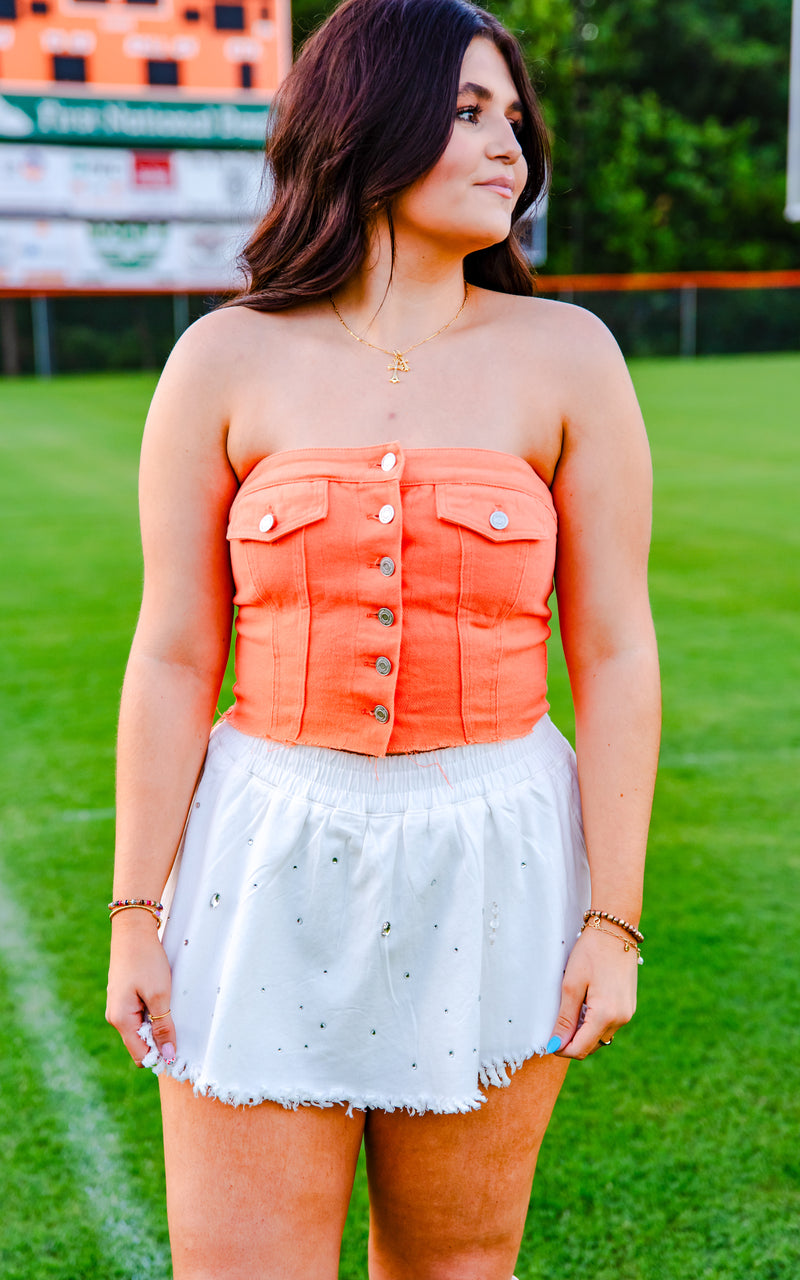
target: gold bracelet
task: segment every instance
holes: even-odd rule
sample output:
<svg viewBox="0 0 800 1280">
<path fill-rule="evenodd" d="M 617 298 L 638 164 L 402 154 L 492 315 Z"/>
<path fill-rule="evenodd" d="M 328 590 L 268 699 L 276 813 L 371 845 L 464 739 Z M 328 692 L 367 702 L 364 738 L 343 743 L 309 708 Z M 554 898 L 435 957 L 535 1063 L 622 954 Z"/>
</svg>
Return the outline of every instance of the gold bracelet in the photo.
<svg viewBox="0 0 800 1280">
<path fill-rule="evenodd" d="M 591 921 L 584 923 L 580 930 L 581 934 L 589 927 L 596 932 L 602 932 L 622 942 L 625 951 L 628 952 L 632 950 L 636 952 L 638 964 L 643 964 L 643 959 L 639 944 L 634 941 L 627 938 L 623 937 L 618 933 L 607 928 L 603 928 L 598 917 L 594 917 Z"/>
<path fill-rule="evenodd" d="M 644 935 L 634 926 L 626 920 L 619 917 L 607 911 L 590 908 L 584 912 L 584 923 L 589 923 L 592 918 L 599 920 L 604 919 L 611 923 L 616 924 L 628 933 L 634 939 L 637 944 L 641 944 L 644 940 Z"/>
<path fill-rule="evenodd" d="M 159 926 L 161 922 L 160 912 L 154 907 L 145 903 L 133 902 L 119 904 L 113 907 L 109 913 L 109 920 L 113 919 L 116 915 L 123 911 L 134 909 L 145 910 L 153 917 Z"/>
</svg>

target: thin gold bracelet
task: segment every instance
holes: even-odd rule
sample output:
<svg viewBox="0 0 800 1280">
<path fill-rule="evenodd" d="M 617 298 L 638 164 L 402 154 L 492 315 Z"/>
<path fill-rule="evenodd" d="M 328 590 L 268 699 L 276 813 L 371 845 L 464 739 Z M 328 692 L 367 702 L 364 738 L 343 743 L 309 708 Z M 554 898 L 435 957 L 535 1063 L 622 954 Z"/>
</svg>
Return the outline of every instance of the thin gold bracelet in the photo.
<svg viewBox="0 0 800 1280">
<path fill-rule="evenodd" d="M 131 902 L 117 905 L 110 910 L 109 915 L 110 920 L 119 913 L 126 910 L 135 909 L 147 911 L 155 920 L 159 926 L 161 922 L 160 912 L 154 907 L 143 903 L 135 903 Z"/>
<path fill-rule="evenodd" d="M 589 927 L 596 932 L 601 932 L 616 939 L 622 943 L 625 951 L 628 952 L 632 950 L 636 952 L 638 964 L 643 964 L 643 958 L 639 944 L 631 939 L 623 937 L 618 933 L 609 929 L 602 927 L 599 919 L 596 917 L 589 922 L 584 923 L 580 930 L 581 934 Z"/>
</svg>

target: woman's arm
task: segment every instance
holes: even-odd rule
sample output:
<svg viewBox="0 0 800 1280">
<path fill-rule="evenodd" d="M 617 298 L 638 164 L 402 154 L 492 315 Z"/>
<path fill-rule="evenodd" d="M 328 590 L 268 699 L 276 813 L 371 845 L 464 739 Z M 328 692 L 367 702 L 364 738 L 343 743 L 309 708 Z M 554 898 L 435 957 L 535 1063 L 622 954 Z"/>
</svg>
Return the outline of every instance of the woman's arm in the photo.
<svg viewBox="0 0 800 1280">
<path fill-rule="evenodd" d="M 651 467 L 645 432 L 631 382 L 616 344 L 602 325 L 586 313 L 572 312 L 568 401 L 562 452 L 552 487 L 559 520 L 556 584 L 560 627 L 575 708 L 578 771 L 592 887 L 592 906 L 637 925 L 641 909 L 643 870 L 660 735 L 660 700 L 656 645 L 647 592 L 647 566 L 651 521 Z M 554 1034 L 560 1037 L 564 1057 L 584 1057 L 634 1015 L 637 971 L 637 951 L 624 949 L 625 932 L 603 922 L 611 934 L 586 930 L 575 946 L 566 971 L 561 1006 Z M 585 1018 L 578 1029 L 581 1008 L 585 1005 Z"/>
<path fill-rule="evenodd" d="M 172 352 L 155 394 L 145 428 L 140 471 L 140 507 L 144 561 L 143 602 L 124 682 L 119 725 L 117 792 L 117 834 L 113 898 L 160 898 L 175 855 L 205 751 L 230 644 L 233 593 L 226 539 L 227 513 L 238 483 L 226 456 L 226 398 L 220 358 L 219 328 L 210 316 L 187 332 Z M 169 971 L 152 916 L 143 910 L 126 910 L 113 918 L 107 1014 L 137 1063 L 147 1051 L 138 1034 L 143 1006 L 156 1015 L 169 1009 Z M 153 1026 L 159 1046 L 174 1045 L 174 1026 L 168 1017 Z"/>
</svg>

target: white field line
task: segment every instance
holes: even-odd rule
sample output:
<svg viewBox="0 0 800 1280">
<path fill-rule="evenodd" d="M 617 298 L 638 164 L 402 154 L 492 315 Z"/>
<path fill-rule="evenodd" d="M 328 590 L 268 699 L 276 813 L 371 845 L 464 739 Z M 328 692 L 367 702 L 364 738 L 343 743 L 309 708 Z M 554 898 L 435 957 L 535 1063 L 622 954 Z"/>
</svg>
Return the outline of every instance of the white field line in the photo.
<svg viewBox="0 0 800 1280">
<path fill-rule="evenodd" d="M 160 1232 L 149 1209 L 131 1193 L 115 1126 L 94 1078 L 93 1062 L 77 1042 L 75 1031 L 55 995 L 55 985 L 46 960 L 31 944 L 31 933 L 19 904 L 13 902 L 6 886 L 0 884 L 0 958 L 7 968 L 10 996 L 50 1098 L 60 1137 L 71 1150 L 74 1178 L 85 1194 L 96 1224 L 100 1251 L 131 1280 L 166 1280 L 172 1274 L 167 1252 L 156 1244 Z"/>
<path fill-rule="evenodd" d="M 692 767 L 709 770 L 729 768 L 735 766 L 747 766 L 764 762 L 767 753 L 746 749 L 722 749 L 681 753 L 665 747 L 660 754 L 659 768 L 666 769 Z M 772 747 L 769 751 L 769 760 L 778 763 L 793 763 L 800 759 L 800 748 L 788 745 Z"/>
<path fill-rule="evenodd" d="M 69 822 L 85 822 L 109 820 L 114 818 L 116 811 L 114 807 L 106 807 L 108 808 L 90 809 L 64 810 L 59 815 L 62 821 Z"/>
</svg>

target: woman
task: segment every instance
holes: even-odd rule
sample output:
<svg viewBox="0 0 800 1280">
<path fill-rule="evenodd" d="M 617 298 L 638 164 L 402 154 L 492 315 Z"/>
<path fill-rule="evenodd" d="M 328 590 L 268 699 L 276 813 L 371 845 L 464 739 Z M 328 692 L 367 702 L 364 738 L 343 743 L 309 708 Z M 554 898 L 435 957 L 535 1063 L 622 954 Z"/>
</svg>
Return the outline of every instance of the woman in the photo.
<svg viewBox="0 0 800 1280">
<path fill-rule="evenodd" d="M 274 190 L 270 210 L 245 251 L 251 283 L 239 299 L 196 323 L 178 342 L 157 389 L 145 431 L 140 482 L 146 590 L 123 692 L 119 757 L 119 820 L 108 1015 L 135 1061 L 159 1070 L 175 1277 L 334 1277 L 358 1151 L 365 1142 L 371 1201 L 371 1280 L 510 1280 L 520 1244 L 538 1149 L 569 1062 L 607 1044 L 634 1013 L 642 871 L 658 741 L 657 665 L 646 588 L 650 477 L 645 433 L 622 359 L 603 325 L 582 310 L 535 298 L 511 228 L 546 183 L 545 130 L 515 42 L 495 19 L 461 0 L 348 0 L 309 43 L 277 97 L 268 149 Z M 559 616 L 575 704 L 578 760 L 546 717 L 544 649 L 556 546 Z M 208 737 L 228 651 L 233 602 L 238 606 L 236 705 Z M 153 921 L 178 846 L 163 944 Z"/>
</svg>

